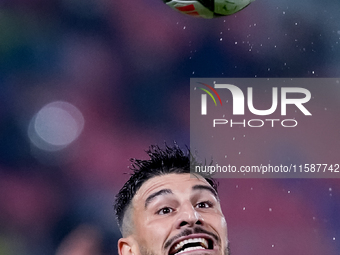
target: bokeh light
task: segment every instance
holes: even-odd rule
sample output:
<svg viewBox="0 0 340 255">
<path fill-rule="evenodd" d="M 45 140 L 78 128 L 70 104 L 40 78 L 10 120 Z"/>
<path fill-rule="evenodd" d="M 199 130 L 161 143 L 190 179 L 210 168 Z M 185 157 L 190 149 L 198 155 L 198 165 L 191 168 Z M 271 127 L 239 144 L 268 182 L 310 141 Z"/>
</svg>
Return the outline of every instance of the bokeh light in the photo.
<svg viewBox="0 0 340 255">
<path fill-rule="evenodd" d="M 84 123 L 84 119 L 82 114 L 76 107 L 69 103 L 60 101 L 56 101 L 48 104 L 41 108 L 37 114 L 31 120 L 28 130 L 28 134 L 31 141 L 34 145 L 43 150 L 50 151 L 56 151 L 65 148 L 78 138 L 83 129 Z"/>
</svg>

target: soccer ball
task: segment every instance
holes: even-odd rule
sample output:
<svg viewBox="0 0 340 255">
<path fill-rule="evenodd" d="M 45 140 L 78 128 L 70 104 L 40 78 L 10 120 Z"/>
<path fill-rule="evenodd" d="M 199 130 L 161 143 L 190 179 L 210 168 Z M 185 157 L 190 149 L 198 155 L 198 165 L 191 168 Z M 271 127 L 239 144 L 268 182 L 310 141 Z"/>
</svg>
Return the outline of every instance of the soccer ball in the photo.
<svg viewBox="0 0 340 255">
<path fill-rule="evenodd" d="M 230 15 L 235 13 L 243 9 L 249 5 L 253 0 L 164 0 L 162 1 L 172 8 L 183 13 L 191 16 L 204 18 L 208 19 L 223 16 Z"/>
</svg>

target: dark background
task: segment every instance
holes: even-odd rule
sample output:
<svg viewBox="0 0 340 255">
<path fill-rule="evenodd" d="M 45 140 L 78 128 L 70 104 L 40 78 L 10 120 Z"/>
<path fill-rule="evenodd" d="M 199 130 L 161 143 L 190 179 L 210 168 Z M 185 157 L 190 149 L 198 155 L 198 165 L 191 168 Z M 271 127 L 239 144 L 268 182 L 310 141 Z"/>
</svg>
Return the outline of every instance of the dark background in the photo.
<svg viewBox="0 0 340 255">
<path fill-rule="evenodd" d="M 0 5 L 0 254 L 12 255 L 69 254 L 117 254 L 116 244 L 120 234 L 116 225 L 112 205 L 116 193 L 128 177 L 129 157 L 148 158 L 144 151 L 151 144 L 171 143 L 175 139 L 182 148 L 189 143 L 189 83 L 191 77 L 340 77 L 340 26 L 340 1 L 292 0 L 258 0 L 236 15 L 210 20 L 203 20 L 185 16 L 170 9 L 160 0 L 142 0 L 138 1 L 110 0 L 83 1 L 79 0 L 1 0 Z M 223 208 L 228 223 L 232 255 L 264 254 L 280 255 L 287 254 L 339 254 L 340 250 L 340 188 L 338 179 L 220 179 L 220 191 Z M 59 115 L 47 114 L 37 125 L 37 113 L 51 102 L 59 102 Z M 84 128 L 65 106 L 65 101 L 78 109 L 84 121 Z M 291 154 L 291 147 L 277 143 L 277 154 Z M 319 134 L 323 132 L 324 125 L 307 127 L 305 132 Z M 40 128 L 45 135 L 45 142 L 34 133 Z M 334 99 L 338 99 L 340 91 L 334 91 Z M 306 154 L 314 148 L 305 145 Z M 337 137 L 339 129 L 330 129 Z M 333 119 L 338 122 L 336 111 Z M 254 150 L 253 158 L 260 151 Z M 318 93 L 324 93 L 321 85 Z"/>
</svg>

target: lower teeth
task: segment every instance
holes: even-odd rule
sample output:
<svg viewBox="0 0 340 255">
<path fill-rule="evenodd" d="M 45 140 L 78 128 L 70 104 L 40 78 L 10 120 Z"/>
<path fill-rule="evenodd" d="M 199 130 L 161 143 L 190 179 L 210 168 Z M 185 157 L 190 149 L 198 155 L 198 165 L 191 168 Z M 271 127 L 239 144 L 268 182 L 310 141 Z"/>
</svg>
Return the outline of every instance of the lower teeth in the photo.
<svg viewBox="0 0 340 255">
<path fill-rule="evenodd" d="M 196 246 L 198 247 L 190 247 L 186 248 L 183 250 L 177 253 L 176 254 L 176 255 L 187 251 L 197 250 L 206 249 L 200 246 Z"/>
</svg>

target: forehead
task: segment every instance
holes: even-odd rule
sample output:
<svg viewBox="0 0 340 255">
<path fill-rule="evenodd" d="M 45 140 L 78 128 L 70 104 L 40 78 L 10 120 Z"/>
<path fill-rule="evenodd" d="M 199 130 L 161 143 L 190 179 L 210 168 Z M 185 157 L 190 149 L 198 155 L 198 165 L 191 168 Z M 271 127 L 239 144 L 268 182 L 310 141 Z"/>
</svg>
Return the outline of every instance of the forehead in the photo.
<svg viewBox="0 0 340 255">
<path fill-rule="evenodd" d="M 177 193 L 190 192 L 195 185 L 200 185 L 211 186 L 203 177 L 189 174 L 168 174 L 154 177 L 145 182 L 140 188 L 137 192 L 134 197 L 134 203 L 141 201 L 143 203 L 149 195 L 162 189 L 170 189 L 175 194 Z"/>
</svg>

